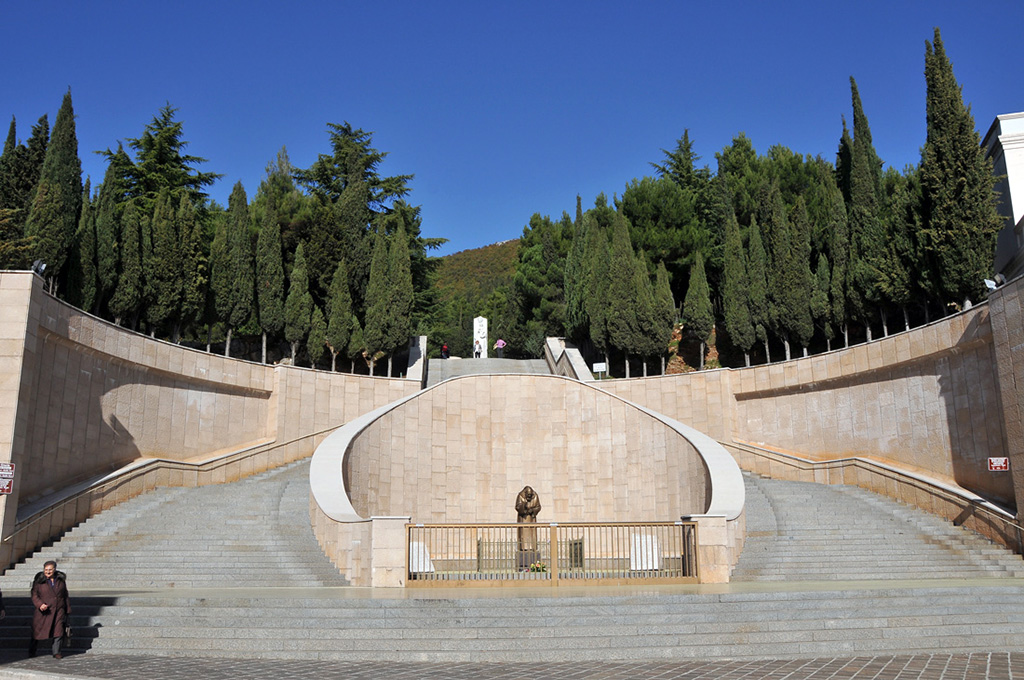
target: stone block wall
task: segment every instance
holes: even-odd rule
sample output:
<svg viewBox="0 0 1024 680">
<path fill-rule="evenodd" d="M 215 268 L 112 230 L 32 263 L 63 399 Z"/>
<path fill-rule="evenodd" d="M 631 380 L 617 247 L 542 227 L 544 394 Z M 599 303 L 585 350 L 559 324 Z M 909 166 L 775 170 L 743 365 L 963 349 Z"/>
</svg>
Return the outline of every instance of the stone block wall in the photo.
<svg viewBox="0 0 1024 680">
<path fill-rule="evenodd" d="M 453 379 L 398 407 L 372 423 L 354 441 L 346 461 L 345 473 L 353 507 L 360 516 L 411 515 L 416 522 L 515 522 L 515 497 L 525 485 L 533 486 L 543 504 L 540 521 L 661 521 L 704 512 L 707 502 L 706 471 L 694 447 L 665 424 L 614 397 L 574 381 L 542 376 L 494 376 Z"/>
<path fill-rule="evenodd" d="M 268 366 L 214 355 L 146 337 L 91 316 L 44 293 L 41 278 L 29 272 L 0 272 L 0 457 L 0 462 L 15 463 L 14 493 L 0 498 L 0 514 L 5 542 L 14 534 L 18 512 L 70 487 L 147 458 L 198 464 L 245 449 L 288 442 L 288 457 L 310 455 L 318 441 L 309 436 L 337 426 L 366 411 L 419 390 L 416 381 L 358 376 L 285 366 Z M 187 464 L 170 471 L 160 484 L 187 485 L 215 482 L 228 468 L 202 475 Z"/>
</svg>

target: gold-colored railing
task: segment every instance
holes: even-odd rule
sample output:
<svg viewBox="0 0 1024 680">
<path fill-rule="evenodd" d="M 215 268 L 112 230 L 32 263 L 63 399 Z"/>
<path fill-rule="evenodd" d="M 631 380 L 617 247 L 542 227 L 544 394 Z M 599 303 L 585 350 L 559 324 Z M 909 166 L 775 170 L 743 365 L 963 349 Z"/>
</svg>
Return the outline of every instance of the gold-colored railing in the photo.
<svg viewBox="0 0 1024 680">
<path fill-rule="evenodd" d="M 412 586 L 452 586 L 625 584 L 639 581 L 665 583 L 698 583 L 697 528 L 694 522 L 646 522 L 638 523 L 434 524 L 407 524 L 407 585 Z"/>
</svg>

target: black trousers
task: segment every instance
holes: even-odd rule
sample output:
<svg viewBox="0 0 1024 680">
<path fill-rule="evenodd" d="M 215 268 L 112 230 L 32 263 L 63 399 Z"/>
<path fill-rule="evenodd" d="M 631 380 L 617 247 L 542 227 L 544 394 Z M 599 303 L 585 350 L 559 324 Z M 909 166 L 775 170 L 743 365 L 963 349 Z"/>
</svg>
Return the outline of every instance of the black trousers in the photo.
<svg viewBox="0 0 1024 680">
<path fill-rule="evenodd" d="M 56 637 L 47 639 L 51 645 L 53 655 L 59 654 L 61 650 L 62 637 Z M 29 656 L 35 656 L 37 651 L 37 647 L 40 640 L 32 638 L 29 645 Z"/>
</svg>

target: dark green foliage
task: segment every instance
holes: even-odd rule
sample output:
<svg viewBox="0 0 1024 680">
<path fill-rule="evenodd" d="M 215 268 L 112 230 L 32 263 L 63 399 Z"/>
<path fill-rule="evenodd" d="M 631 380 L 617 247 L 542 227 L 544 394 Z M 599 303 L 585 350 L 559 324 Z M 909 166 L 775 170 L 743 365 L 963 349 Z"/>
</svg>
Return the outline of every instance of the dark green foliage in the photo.
<svg viewBox="0 0 1024 680">
<path fill-rule="evenodd" d="M 389 336 L 388 332 L 390 323 L 389 314 L 390 295 L 388 273 L 388 250 L 386 237 L 378 232 L 375 239 L 370 271 L 370 277 L 366 297 L 367 307 L 363 338 L 371 364 L 371 373 L 378 354 L 385 351 L 389 343 Z"/>
<path fill-rule="evenodd" d="M 204 251 L 204 240 L 203 227 L 191 198 L 187 192 L 179 192 L 179 202 L 175 220 L 176 230 L 179 235 L 183 268 L 181 282 L 181 304 L 173 335 L 175 340 L 179 339 L 183 328 L 199 321 L 204 309 L 208 279 L 208 272 L 207 258 Z"/>
<path fill-rule="evenodd" d="M 93 309 L 98 313 L 101 309 L 104 302 L 113 292 L 117 284 L 120 262 L 119 251 L 123 246 L 121 239 L 121 221 L 128 197 L 130 186 L 129 172 L 132 166 L 131 160 L 120 145 L 116 152 L 108 154 L 108 166 L 99 190 L 96 209 L 97 271 L 98 284 L 96 304 Z"/>
<path fill-rule="evenodd" d="M 813 290 L 810 299 L 810 312 L 815 322 L 822 331 L 829 343 L 834 336 L 834 331 L 831 321 L 831 309 L 829 303 L 829 293 L 831 285 L 831 271 L 829 263 L 824 253 L 819 253 L 818 263 L 815 270 Z"/>
<path fill-rule="evenodd" d="M 235 186 L 229 198 L 228 215 L 223 249 L 214 265 L 221 270 L 214 270 L 215 276 L 213 280 L 217 314 L 228 327 L 228 333 L 225 354 L 230 356 L 230 342 L 232 329 L 240 327 L 248 321 L 254 312 L 255 267 L 249 228 L 248 205 L 244 188 L 239 181 Z"/>
<path fill-rule="evenodd" d="M 304 253 L 304 245 L 300 243 L 296 251 L 284 310 L 285 320 L 285 339 L 290 343 L 292 364 L 294 364 L 300 343 L 305 340 L 310 330 L 312 319 L 313 300 L 309 290 L 308 277 Z"/>
<path fill-rule="evenodd" d="M 612 230 L 612 238 L 607 271 L 607 298 L 605 302 L 605 322 L 607 329 L 609 344 L 625 353 L 627 357 L 626 375 L 629 376 L 628 357 L 630 353 L 639 353 L 643 348 L 642 334 L 644 330 L 641 325 L 642 313 L 637 302 L 637 274 L 638 262 L 629 237 L 628 226 L 621 214 L 617 213 Z"/>
<path fill-rule="evenodd" d="M 676 316 L 676 308 L 674 299 L 672 294 L 670 278 L 664 263 L 659 262 L 656 271 L 656 275 L 653 293 L 654 297 L 654 311 L 656 323 L 656 330 L 655 341 L 657 345 L 656 353 L 661 353 L 665 351 L 671 338 Z"/>
<path fill-rule="evenodd" d="M 310 361 L 310 365 L 315 368 L 325 353 L 326 349 L 326 344 L 327 324 L 322 311 L 319 306 L 314 306 L 307 345 L 307 351 Z"/>
<path fill-rule="evenodd" d="M 509 335 L 520 341 L 512 344 L 523 346 L 527 337 L 534 337 L 532 345 L 537 345 L 536 336 L 541 338 L 540 346 L 533 349 L 542 349 L 543 337 L 565 335 L 565 323 L 564 278 L 567 254 L 571 246 L 573 226 L 566 214 L 560 222 L 554 222 L 549 218 L 534 214 L 520 239 L 518 257 L 513 283 L 518 307 L 517 318 L 523 328 Z"/>
<path fill-rule="evenodd" d="M 723 287 L 723 316 L 724 328 L 732 343 L 744 353 L 746 363 L 749 367 L 749 352 L 755 340 L 754 328 L 750 307 L 750 287 L 747 271 L 747 261 L 738 224 L 734 213 L 730 210 L 727 219 L 725 237 L 725 253 Z"/>
<path fill-rule="evenodd" d="M 284 307 L 285 283 L 280 226 L 276 212 L 272 206 L 265 209 L 262 224 L 258 238 L 255 263 L 256 267 L 256 298 L 260 325 L 263 332 L 263 362 L 266 363 L 266 340 L 268 334 L 275 335 L 284 328 Z"/>
<path fill-rule="evenodd" d="M 54 125 L 52 136 L 46 148 L 46 153 L 35 194 L 25 226 L 26 235 L 36 237 L 36 257 L 47 264 L 46 276 L 50 284 L 51 292 L 56 290 L 58 278 L 66 278 L 65 264 L 77 230 L 82 201 L 81 163 L 78 154 L 78 147 L 71 94 L 69 90 L 65 95 Z"/>
<path fill-rule="evenodd" d="M 93 309 L 98 291 L 96 220 L 96 209 L 90 198 L 90 183 L 87 179 L 83 191 L 82 206 L 79 224 L 74 241 L 77 251 L 75 262 L 69 272 L 69 301 L 85 310 Z"/>
<path fill-rule="evenodd" d="M 0 208 L 0 269 L 20 270 L 27 269 L 30 265 L 30 258 L 32 250 L 32 240 L 21 236 L 20 230 L 15 223 L 14 216 L 16 211 Z"/>
<path fill-rule="evenodd" d="M 922 233 L 924 248 L 936 272 L 935 278 L 948 301 L 957 303 L 984 295 L 984 278 L 991 276 L 996 238 L 1001 222 L 996 209 L 991 161 L 985 157 L 970 109 L 963 102 L 961 88 L 954 76 L 952 66 L 945 52 L 940 33 L 936 27 L 933 44 L 926 43 L 925 65 L 927 138 L 923 150 L 920 175 L 923 199 L 923 224 Z"/>
<path fill-rule="evenodd" d="M 121 270 L 117 280 L 117 286 L 108 306 L 115 319 L 115 323 L 120 323 L 123 319 L 131 318 L 131 327 L 135 328 L 135 322 L 143 301 L 143 271 L 141 245 L 141 217 L 135 202 L 130 200 L 126 205 L 122 218 Z"/>
<path fill-rule="evenodd" d="M 165 188 L 158 195 L 150 221 L 150 230 L 152 245 L 145 271 L 148 303 L 146 309 L 146 319 L 150 326 L 158 329 L 175 319 L 179 312 L 182 300 L 182 277 L 184 270 L 183 251 L 175 223 L 175 209 L 170 191 Z"/>
<path fill-rule="evenodd" d="M 804 355 L 814 332 L 814 328 L 810 303 L 814 285 L 814 278 L 811 271 L 810 225 L 803 197 L 798 197 L 793 212 L 789 258 L 784 279 L 786 288 L 785 301 L 785 321 L 783 325 L 804 349 Z"/>
<path fill-rule="evenodd" d="M 749 300 L 752 322 L 754 326 L 755 336 L 764 344 L 766 352 L 766 358 L 770 363 L 770 355 L 768 351 L 768 332 L 770 325 L 768 295 L 767 270 L 767 257 L 763 244 L 760 228 L 755 217 L 752 217 L 749 233 L 749 253 L 748 264 Z"/>
<path fill-rule="evenodd" d="M 352 310 L 352 301 L 349 287 L 348 270 L 343 258 L 339 263 L 334 275 L 329 291 L 328 304 L 328 316 L 326 336 L 326 343 L 332 354 L 332 371 L 336 370 L 336 356 L 345 351 L 358 325 Z"/>
<path fill-rule="evenodd" d="M 216 181 L 221 175 L 196 170 L 194 166 L 205 163 L 207 159 L 183 153 L 186 143 L 183 139 L 183 122 L 175 120 L 176 109 L 168 103 L 163 106 L 145 128 L 141 137 L 127 139 L 130 147 L 136 151 L 136 159 L 131 174 L 131 196 L 142 198 L 142 206 L 151 207 L 161 190 L 185 190 L 195 204 L 202 204 L 206 198 L 203 189 Z"/>
<path fill-rule="evenodd" d="M 11 211 L 8 215 L 10 227 L 19 239 L 24 235 L 24 228 L 32 202 L 33 195 L 37 186 L 45 157 L 50 131 L 47 115 L 44 114 L 33 128 L 32 133 L 27 145 L 16 143 L 16 124 L 13 116 L 0 162 L 0 208 Z"/>
<path fill-rule="evenodd" d="M 389 309 L 388 345 L 384 348 L 389 355 L 389 366 L 391 355 L 408 344 L 412 331 L 412 315 L 414 304 L 414 293 L 407 233 L 401 215 L 396 215 L 398 222 L 397 230 L 390 239 L 388 258 L 388 287 L 390 292 Z"/>
<path fill-rule="evenodd" d="M 573 224 L 572 238 L 565 260 L 565 268 L 563 276 L 563 296 L 565 304 L 565 331 L 567 336 L 578 342 L 586 336 L 587 325 L 585 291 L 586 248 L 587 238 L 584 228 L 583 212 L 581 205 L 581 196 L 576 196 L 576 217 Z"/>
<path fill-rule="evenodd" d="M 714 319 L 705 269 L 702 258 L 698 258 L 692 267 L 682 313 L 682 323 L 684 332 L 699 342 L 701 347 L 700 358 L 700 367 L 703 368 L 705 344 L 709 338 L 714 327 Z"/>
</svg>

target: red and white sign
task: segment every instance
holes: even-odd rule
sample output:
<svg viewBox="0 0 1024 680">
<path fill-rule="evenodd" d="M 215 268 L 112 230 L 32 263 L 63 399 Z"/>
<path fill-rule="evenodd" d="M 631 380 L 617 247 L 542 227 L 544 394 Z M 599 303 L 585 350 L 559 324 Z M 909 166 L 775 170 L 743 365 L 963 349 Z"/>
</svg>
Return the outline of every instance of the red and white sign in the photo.
<svg viewBox="0 0 1024 680">
<path fill-rule="evenodd" d="M 1009 471 L 1009 457 L 990 457 L 988 460 L 988 467 L 989 471 Z"/>
<path fill-rule="evenodd" d="M 0 479 L 0 495 L 7 495 L 12 493 L 13 487 L 13 478 L 7 478 L 5 479 Z"/>
<path fill-rule="evenodd" d="M 14 463 L 0 463 L 0 479 L 13 479 L 14 475 L 15 465 Z"/>
</svg>

